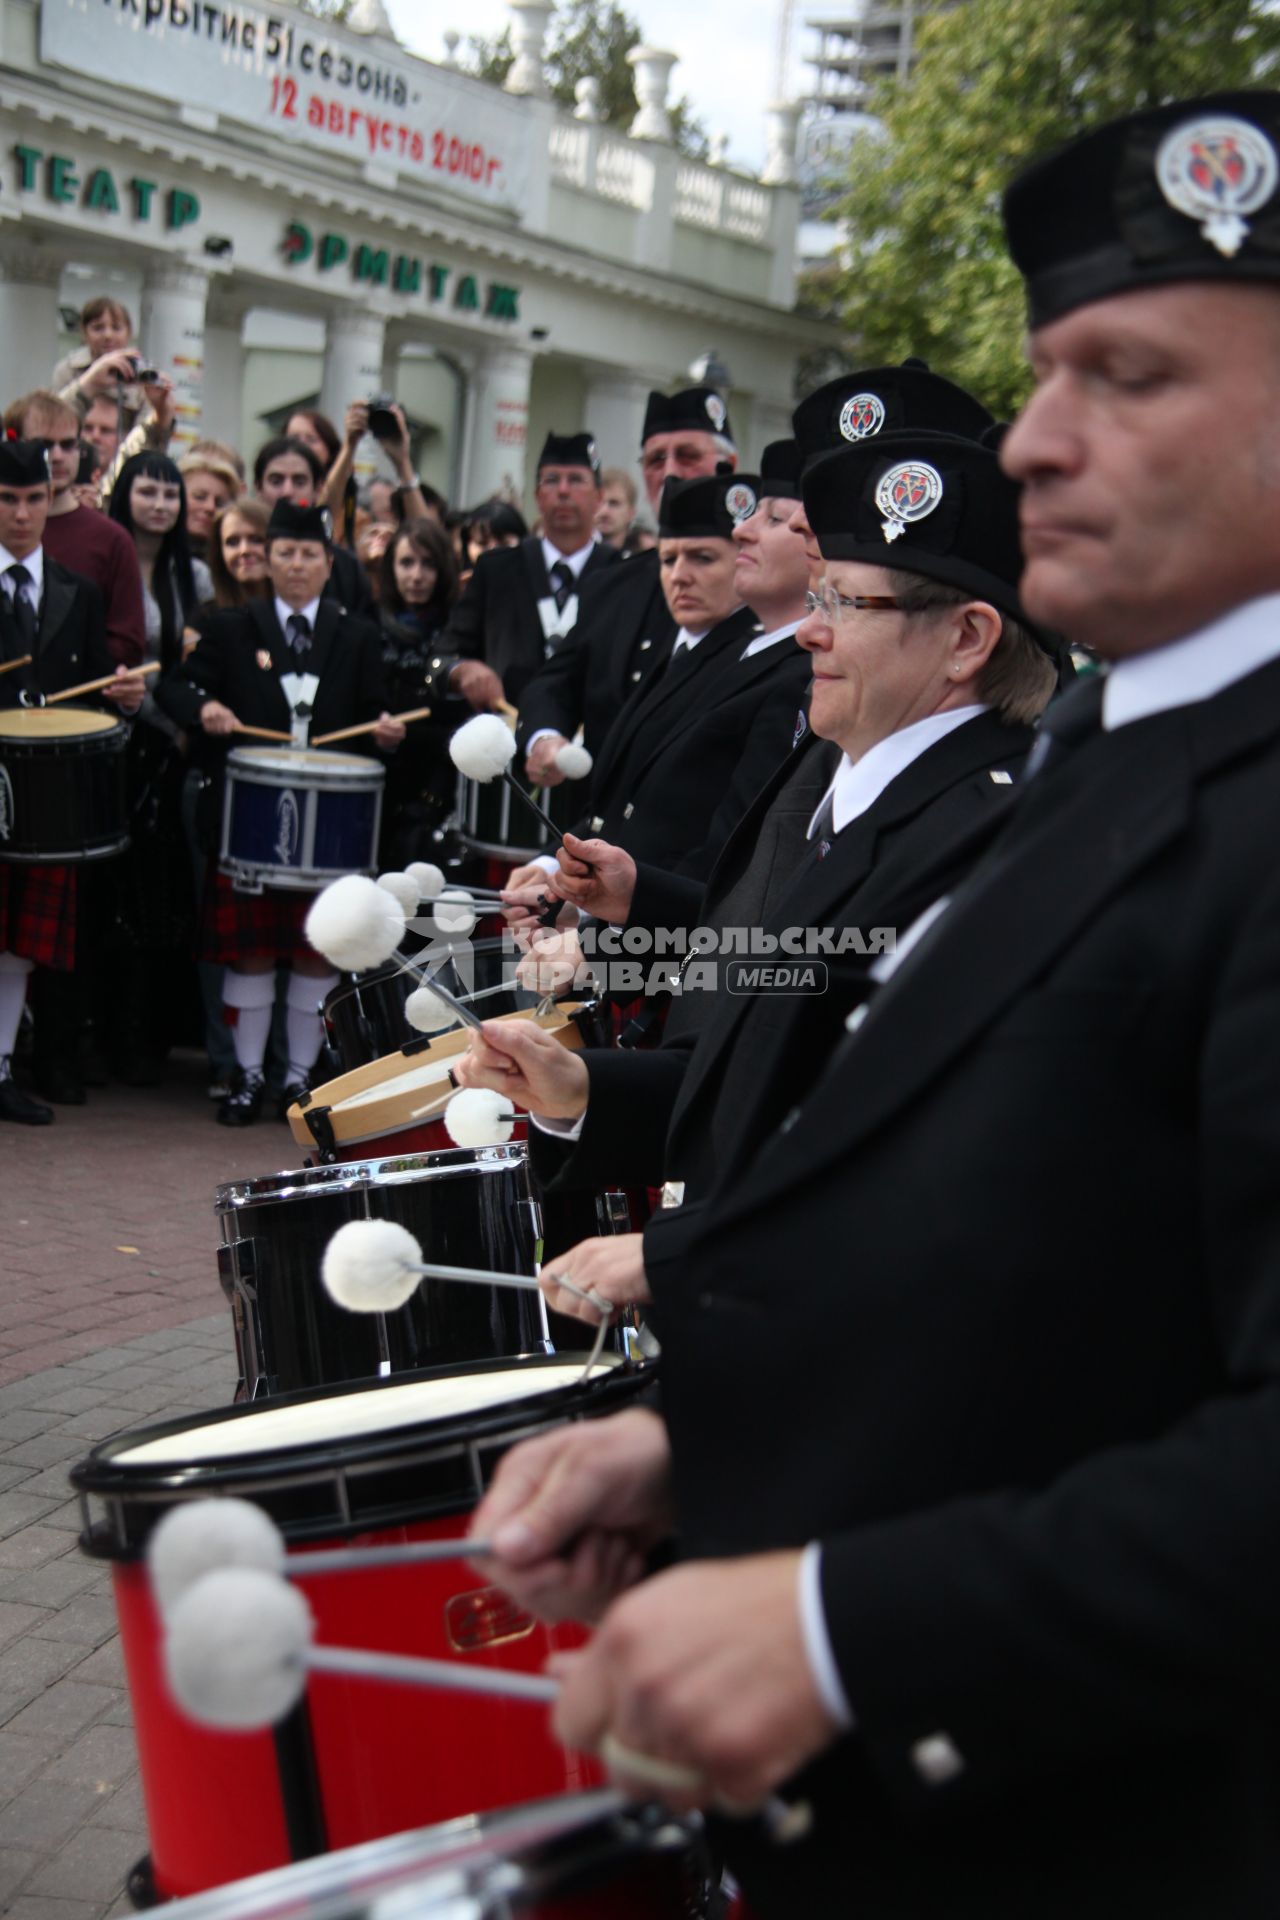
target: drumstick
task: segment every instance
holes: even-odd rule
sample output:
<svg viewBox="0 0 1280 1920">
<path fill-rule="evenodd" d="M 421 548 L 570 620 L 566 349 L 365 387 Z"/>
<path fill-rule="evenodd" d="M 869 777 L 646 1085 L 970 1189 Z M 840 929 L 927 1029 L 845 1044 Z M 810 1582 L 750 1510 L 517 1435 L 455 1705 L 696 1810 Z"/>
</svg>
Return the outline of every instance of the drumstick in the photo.
<svg viewBox="0 0 1280 1920">
<path fill-rule="evenodd" d="M 321 735 L 311 740 L 310 745 L 314 747 L 320 747 L 375 731 L 382 720 L 378 720 L 348 727 Z M 430 716 L 432 710 L 428 706 L 419 709 L 392 714 L 390 718 L 407 724 Z"/>
<path fill-rule="evenodd" d="M 499 699 L 493 705 L 491 710 L 500 714 L 509 721 L 513 723 L 518 722 L 519 715 L 516 707 L 504 699 Z"/>
<path fill-rule="evenodd" d="M 233 729 L 234 732 L 289 745 L 295 745 L 292 734 L 243 723 L 237 721 Z"/>
<path fill-rule="evenodd" d="M 48 706 L 62 702 L 78 696 L 94 693 L 112 684 L 116 680 L 117 676 L 115 672 L 46 696 L 44 705 Z M 160 671 L 160 661 L 146 663 L 127 671 L 146 675 Z"/>
<path fill-rule="evenodd" d="M 0 664 L 0 675 L 16 669 L 31 663 L 32 657 L 29 653 Z"/>
</svg>

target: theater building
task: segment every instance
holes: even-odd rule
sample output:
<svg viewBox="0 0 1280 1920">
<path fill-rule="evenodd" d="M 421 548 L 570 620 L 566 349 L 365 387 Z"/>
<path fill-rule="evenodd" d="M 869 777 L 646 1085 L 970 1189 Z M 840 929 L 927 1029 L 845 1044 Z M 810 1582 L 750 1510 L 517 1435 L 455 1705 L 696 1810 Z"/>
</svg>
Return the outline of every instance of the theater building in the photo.
<svg viewBox="0 0 1280 1920">
<path fill-rule="evenodd" d="M 7 398 L 43 381 L 75 337 L 66 324 L 87 297 L 110 291 L 132 308 L 146 358 L 170 373 L 180 393 L 176 451 L 203 433 L 229 439 L 250 453 L 296 405 L 317 404 L 339 421 L 349 400 L 388 390 L 407 408 L 422 477 L 464 504 L 503 490 L 528 498 L 531 456 L 548 429 L 594 431 L 606 462 L 634 465 L 646 390 L 686 382 L 697 359 L 712 349 L 729 372 L 731 408 L 745 451 L 785 432 L 798 359 L 831 343 L 831 329 L 793 314 L 798 197 L 794 171 L 795 109 L 773 108 L 763 178 L 685 159 L 673 146 L 665 104 L 674 55 L 643 47 L 633 54 L 641 110 L 627 136 L 599 124 L 590 83 L 571 114 L 548 98 L 542 60 L 551 7 L 543 0 L 511 0 L 517 61 L 503 89 L 409 54 L 393 37 L 379 0 L 357 4 L 354 28 L 333 29 L 292 5 L 214 0 L 0 0 L 0 320 Z"/>
</svg>

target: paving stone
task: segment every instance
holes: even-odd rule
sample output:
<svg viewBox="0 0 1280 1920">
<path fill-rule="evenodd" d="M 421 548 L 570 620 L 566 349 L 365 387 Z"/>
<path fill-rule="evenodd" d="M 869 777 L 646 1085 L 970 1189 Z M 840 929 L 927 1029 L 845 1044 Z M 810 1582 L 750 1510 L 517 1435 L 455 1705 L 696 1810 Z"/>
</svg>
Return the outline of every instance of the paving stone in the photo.
<svg viewBox="0 0 1280 1920">
<path fill-rule="evenodd" d="M 116 1631 L 115 1607 L 109 1603 L 110 1632 L 74 1670 L 75 1678 L 118 1689 L 124 1685 L 124 1669 L 122 1653 Z"/>
<path fill-rule="evenodd" d="M 79 1533 L 83 1526 L 83 1513 L 77 1498 L 41 1515 L 43 1525 L 48 1528 L 61 1530 L 74 1535 Z M 15 1498 L 20 1496 L 0 1496 L 0 1506 L 6 1498 Z"/>
<path fill-rule="evenodd" d="M 91 1825 L 109 1827 L 134 1834 L 144 1841 L 147 1834 L 146 1814 L 141 1784 L 135 1773 L 126 1780 L 123 1785 L 94 1811 L 91 1817 Z M 134 1742 L 129 1729 L 111 1729 L 126 1734 L 132 1752 Z"/>
<path fill-rule="evenodd" d="M 68 1553 L 72 1546 L 63 1531 L 49 1528 L 42 1524 L 35 1524 L 0 1541 L 0 1570 L 42 1566 L 51 1560 Z"/>
<path fill-rule="evenodd" d="M 61 1608 L 86 1590 L 101 1584 L 101 1573 L 96 1565 L 78 1554 L 49 1562 L 37 1569 L 0 1574 L 0 1644 L 14 1636 L 5 1630 L 5 1613 L 12 1610 L 7 1603 L 20 1601 L 24 1606 L 16 1610 Z"/>
<path fill-rule="evenodd" d="M 0 1537 L 5 1537 L 36 1521 L 44 1521 L 46 1525 L 58 1525 L 49 1516 L 56 1505 L 54 1501 L 20 1492 L 10 1491 L 0 1493 Z"/>
<path fill-rule="evenodd" d="M 60 1743 L 54 1740 L 25 1737 L 0 1728 L 0 1805 L 7 1801 L 57 1758 Z"/>
<path fill-rule="evenodd" d="M 19 1604 L 8 1599 L 0 1600 L 0 1647 L 6 1646 L 50 1617 L 49 1608 L 60 1603 L 51 1601 L 44 1607 L 28 1596 L 25 1604 Z M 36 1575 L 22 1575 L 23 1580 L 35 1579 Z"/>
<path fill-rule="evenodd" d="M 50 1424 L 47 1416 L 38 1409 L 15 1408 L 0 1413 L 0 1444 L 14 1443 L 46 1433 Z"/>
<path fill-rule="evenodd" d="M 72 1490 L 69 1475 L 69 1466 L 65 1461 L 32 1475 L 25 1481 L 22 1490 L 25 1495 L 45 1498 L 59 1502 L 64 1501 Z"/>
<path fill-rule="evenodd" d="M 35 1690 L 51 1686 L 85 1657 L 85 1646 L 56 1641 L 32 1634 L 28 1634 L 0 1653 L 0 1692 L 13 1695 L 30 1694 Z M 45 1624 L 54 1616 L 45 1614 Z"/>
<path fill-rule="evenodd" d="M 9 1896 L 20 1888 L 30 1877 L 34 1868 L 41 1864 L 41 1856 L 23 1849 L 4 1847 L 0 1849 L 0 1905 L 7 1907 Z"/>
<path fill-rule="evenodd" d="M 109 1592 L 95 1591 L 83 1594 L 48 1616 L 40 1629 L 41 1636 L 54 1641 L 78 1644 L 83 1652 L 99 1646 L 116 1632 L 118 1624 L 114 1603 Z"/>
<path fill-rule="evenodd" d="M 44 1769 L 40 1780 L 93 1787 L 101 1795 L 114 1790 L 136 1773 L 138 1758 L 130 1729 L 116 1726 L 96 1724 L 80 1735 L 78 1739 Z"/>
<path fill-rule="evenodd" d="M 79 1683 L 72 1679 L 60 1679 L 25 1707 L 8 1723 L 14 1732 L 38 1736 L 51 1735 L 69 1739 L 96 1720 L 111 1700 L 111 1689 Z"/>
<path fill-rule="evenodd" d="M 27 1890 L 34 1894 L 101 1903 L 116 1900 L 123 1889 L 126 1877 L 138 1858 L 138 1846 L 135 1834 L 95 1826 L 82 1829 L 32 1876 Z"/>
<path fill-rule="evenodd" d="M 13 1469 L 41 1470 L 68 1463 L 76 1458 L 78 1449 L 76 1436 L 68 1436 L 65 1428 L 59 1424 L 54 1430 L 31 1435 L 0 1453 L 0 1476 Z M 0 1479 L 0 1491 L 4 1482 Z"/>
<path fill-rule="evenodd" d="M 97 1920 L 98 1908 L 96 1903 L 67 1900 L 34 1895 L 20 1894 L 5 1908 L 7 1920 Z"/>
<path fill-rule="evenodd" d="M 0 1811 L 0 1846 L 19 1843 L 45 1853 L 59 1847 L 83 1826 L 89 1814 L 100 1802 L 109 1788 L 72 1781 L 50 1779 L 46 1776 L 31 1783 Z"/>
</svg>

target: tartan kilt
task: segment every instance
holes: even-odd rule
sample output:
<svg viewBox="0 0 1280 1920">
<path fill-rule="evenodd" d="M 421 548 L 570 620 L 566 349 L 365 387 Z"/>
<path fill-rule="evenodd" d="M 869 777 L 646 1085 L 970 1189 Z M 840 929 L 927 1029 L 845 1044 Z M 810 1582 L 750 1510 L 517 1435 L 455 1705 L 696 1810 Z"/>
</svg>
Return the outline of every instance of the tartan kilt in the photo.
<svg viewBox="0 0 1280 1920">
<path fill-rule="evenodd" d="M 235 966 L 238 961 L 258 955 L 273 955 L 280 960 L 288 960 L 298 948 L 308 949 L 303 926 L 316 894 L 266 887 L 260 895 L 235 891 L 228 876 L 213 869 L 206 889 L 202 918 L 200 958 L 216 964 Z"/>
<path fill-rule="evenodd" d="M 72 972 L 75 966 L 77 885 L 75 867 L 68 865 L 24 865 L 0 861 L 0 951 L 9 951 L 40 966 L 61 972 Z"/>
</svg>

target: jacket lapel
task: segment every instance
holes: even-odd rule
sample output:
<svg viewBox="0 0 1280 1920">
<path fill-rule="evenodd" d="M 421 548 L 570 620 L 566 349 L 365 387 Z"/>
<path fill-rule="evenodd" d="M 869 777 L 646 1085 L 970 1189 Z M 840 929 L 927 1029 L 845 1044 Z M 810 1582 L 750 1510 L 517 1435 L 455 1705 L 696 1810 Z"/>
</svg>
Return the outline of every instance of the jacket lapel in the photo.
<svg viewBox="0 0 1280 1920">
<path fill-rule="evenodd" d="M 75 602 L 75 587 L 45 558 L 44 589 L 37 632 L 37 652 L 42 655 L 51 647 L 70 614 Z"/>
<path fill-rule="evenodd" d="M 294 670 L 294 657 L 276 616 L 273 598 L 251 600 L 248 605 L 255 634 L 255 663 L 251 670 L 264 690 L 263 696 L 270 709 L 270 717 L 263 722 L 281 730 L 290 731 L 292 717 L 281 683 L 281 676 Z M 263 669 L 256 657 L 263 653 L 269 654 L 270 666 Z"/>
<path fill-rule="evenodd" d="M 628 702 L 612 732 L 620 732 L 624 758 L 642 729 L 647 730 L 660 715 L 662 730 L 656 737 L 655 751 L 665 747 L 670 740 L 698 720 L 730 686 L 720 669 L 741 649 L 754 626 L 754 617 L 742 607 L 706 634 L 689 655 L 670 659 L 666 667 Z"/>
<path fill-rule="evenodd" d="M 342 612 L 336 603 L 322 600 L 318 609 L 311 647 L 302 665 L 302 669 L 322 677 L 331 658 Z"/>
</svg>

